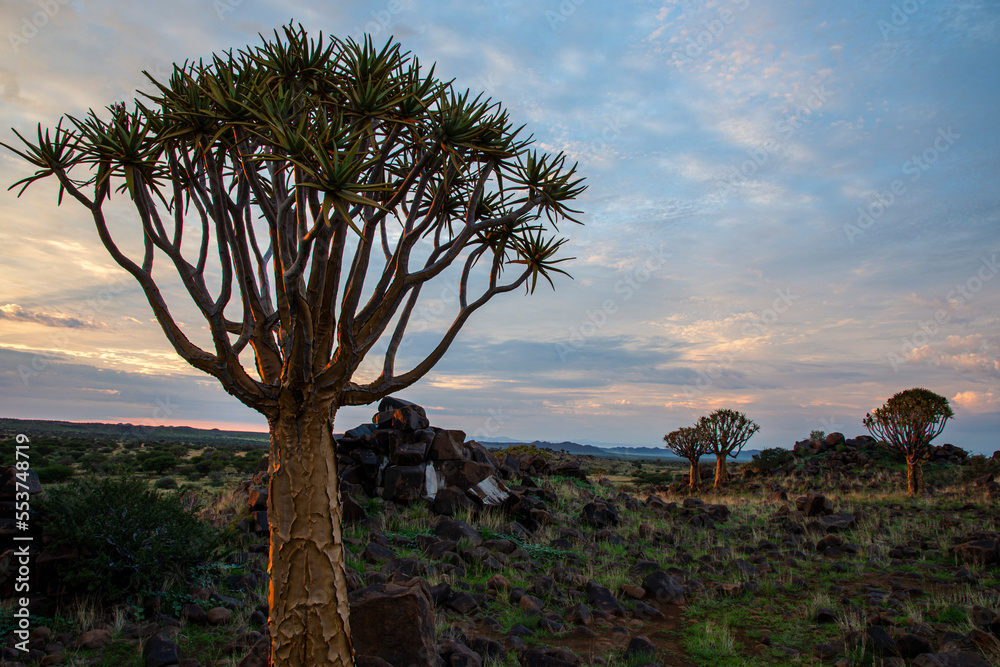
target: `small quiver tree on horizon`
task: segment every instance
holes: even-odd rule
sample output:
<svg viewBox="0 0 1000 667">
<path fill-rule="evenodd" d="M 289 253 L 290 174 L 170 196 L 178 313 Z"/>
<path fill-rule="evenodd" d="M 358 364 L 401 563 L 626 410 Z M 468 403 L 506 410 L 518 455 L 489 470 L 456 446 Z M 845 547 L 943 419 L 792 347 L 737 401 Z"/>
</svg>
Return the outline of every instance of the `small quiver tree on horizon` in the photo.
<svg viewBox="0 0 1000 667">
<path fill-rule="evenodd" d="M 729 476 L 726 461 L 727 456 L 735 458 L 752 435 L 758 431 L 760 427 L 741 412 L 725 409 L 721 409 L 700 418 L 696 427 L 703 430 L 708 441 L 708 451 L 716 455 L 716 470 L 714 487 L 718 488 L 728 480 Z"/>
<path fill-rule="evenodd" d="M 89 212 L 102 243 L 113 259 L 139 283 L 157 321 L 177 354 L 268 420 L 270 436 L 270 552 L 269 628 L 271 665 L 316 667 L 353 664 L 335 440 L 331 432 L 338 407 L 366 405 L 413 385 L 439 362 L 471 315 L 494 297 L 521 287 L 533 291 L 540 277 L 551 283 L 566 239 L 551 233 L 562 219 L 576 222 L 570 203 L 585 189 L 564 156 L 535 152 L 500 103 L 455 90 L 395 44 L 307 37 L 304 27 L 289 25 L 261 45 L 175 66 L 167 81 L 150 80 L 156 91 L 129 105 L 118 103 L 80 118 L 67 116 L 51 131 L 38 127 L 37 139 L 14 151 L 37 169 L 12 188 L 55 177 L 61 202 L 66 193 Z M 429 283 L 454 296 L 436 328 L 415 314 Z M 374 367 L 360 368 L 368 353 L 382 357 Z M 109 207 L 112 196 L 121 196 L 122 205 Z"/>
<path fill-rule="evenodd" d="M 700 481 L 700 471 L 698 463 L 700 457 L 709 452 L 709 441 L 704 431 L 696 426 L 679 428 L 664 436 L 665 446 L 672 453 L 687 460 L 690 464 L 690 476 L 689 487 L 692 492 L 698 488 Z"/>
<path fill-rule="evenodd" d="M 923 463 L 928 456 L 931 441 L 942 432 L 948 419 L 955 417 L 947 398 L 923 388 L 913 388 L 895 394 L 880 408 L 875 409 L 864 418 L 863 423 L 870 433 L 888 449 L 905 457 L 907 469 L 907 487 L 909 496 L 917 494 L 924 490 Z"/>
</svg>

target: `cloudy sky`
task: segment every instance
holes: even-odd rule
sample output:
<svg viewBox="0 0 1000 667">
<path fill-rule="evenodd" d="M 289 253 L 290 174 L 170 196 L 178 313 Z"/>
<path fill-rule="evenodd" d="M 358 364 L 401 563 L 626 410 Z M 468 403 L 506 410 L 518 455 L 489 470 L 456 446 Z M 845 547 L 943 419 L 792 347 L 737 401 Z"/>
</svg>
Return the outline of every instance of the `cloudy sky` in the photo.
<svg viewBox="0 0 1000 667">
<path fill-rule="evenodd" d="M 1000 65 L 1000 6 L 989 0 L 867 0 L 780 2 L 776 0 L 654 1 L 535 0 L 316 2 L 285 0 L 175 0 L 169 3 L 105 0 L 8 0 L 0 5 L 0 141 L 12 142 L 11 126 L 25 132 L 134 96 L 143 69 L 163 75 L 171 63 L 253 43 L 292 18 L 311 31 L 385 41 L 390 35 L 456 85 L 500 99 L 546 151 L 564 151 L 578 161 L 590 187 L 580 201 L 585 225 L 567 227 L 574 279 L 557 281 L 557 289 L 504 295 L 476 314 L 441 365 L 402 396 L 427 406 L 433 424 L 488 437 L 659 445 L 664 434 L 722 406 L 742 410 L 762 425 L 749 447 L 789 446 L 815 429 L 858 435 L 865 413 L 899 390 L 921 385 L 948 397 L 957 415 L 939 440 L 986 453 L 1000 448 Z M 0 416 L 265 429 L 266 422 L 175 357 L 137 289 L 106 255 L 84 210 L 68 202 L 57 208 L 54 185 L 44 182 L 18 197 L 0 194 Z M 30 171 L 7 151 L 0 153 L 0 183 L 10 184 Z M 338 430 L 368 421 L 372 408 L 341 409 Z"/>
</svg>

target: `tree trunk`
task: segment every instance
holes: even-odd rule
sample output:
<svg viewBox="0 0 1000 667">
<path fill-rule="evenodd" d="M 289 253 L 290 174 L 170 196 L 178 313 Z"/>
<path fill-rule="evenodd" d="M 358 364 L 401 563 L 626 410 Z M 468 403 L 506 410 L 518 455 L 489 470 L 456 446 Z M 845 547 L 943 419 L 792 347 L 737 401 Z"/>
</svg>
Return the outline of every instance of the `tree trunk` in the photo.
<svg viewBox="0 0 1000 667">
<path fill-rule="evenodd" d="M 907 467 L 908 495 L 915 495 L 921 493 L 923 489 L 923 476 L 922 459 L 913 455 L 907 455 L 906 459 Z"/>
<path fill-rule="evenodd" d="M 714 487 L 718 488 L 728 480 L 728 471 L 726 465 L 726 454 L 717 454 L 717 460 L 715 480 Z"/>
<path fill-rule="evenodd" d="M 268 505 L 270 536 L 269 628 L 271 640 L 271 666 L 306 667 L 353 665 L 353 652 L 349 631 L 349 608 L 342 533 L 342 511 L 332 433 L 334 407 L 328 404 L 304 405 L 284 397 L 280 399 L 279 416 L 269 421 L 271 478 Z"/>
<path fill-rule="evenodd" d="M 692 492 L 696 490 L 700 482 L 700 470 L 697 459 L 690 460 L 690 478 L 689 485 Z"/>
</svg>

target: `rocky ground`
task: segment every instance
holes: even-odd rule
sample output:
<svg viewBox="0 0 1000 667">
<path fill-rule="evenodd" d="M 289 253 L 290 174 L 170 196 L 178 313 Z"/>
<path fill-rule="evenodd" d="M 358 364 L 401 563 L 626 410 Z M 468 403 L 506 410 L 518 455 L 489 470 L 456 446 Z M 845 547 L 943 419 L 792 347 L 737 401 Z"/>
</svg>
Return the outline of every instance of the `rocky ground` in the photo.
<svg viewBox="0 0 1000 667">
<path fill-rule="evenodd" d="M 464 433 L 431 428 L 417 406 L 389 403 L 372 424 L 348 432 L 340 446 L 347 524 L 345 529 L 353 634 L 362 665 L 787 665 L 856 665 L 975 666 L 1000 664 L 1000 547 L 994 462 L 950 449 L 926 470 L 932 493 L 909 499 L 903 491 L 905 472 L 867 440 L 840 436 L 798 446 L 795 454 L 743 466 L 725 489 L 687 492 L 681 467 L 579 459 L 522 448 L 495 454 L 464 440 Z M 233 489 L 226 506 L 213 508 L 215 520 L 230 529 L 229 551 L 196 584 L 145 597 L 144 604 L 101 611 L 84 603 L 39 610 L 27 656 L 4 648 L 5 664 L 194 665 L 266 664 L 260 651 L 266 644 L 266 470 Z M 650 465 L 663 477 L 663 484 L 635 483 L 650 478 Z"/>
</svg>

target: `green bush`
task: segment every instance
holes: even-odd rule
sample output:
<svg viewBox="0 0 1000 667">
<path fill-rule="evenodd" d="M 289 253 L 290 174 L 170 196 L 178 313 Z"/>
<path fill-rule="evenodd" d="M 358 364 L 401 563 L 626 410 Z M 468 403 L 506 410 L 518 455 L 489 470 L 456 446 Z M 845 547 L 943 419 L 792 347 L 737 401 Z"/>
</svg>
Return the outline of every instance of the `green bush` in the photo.
<svg viewBox="0 0 1000 667">
<path fill-rule="evenodd" d="M 67 465 L 61 465 L 57 464 L 41 467 L 36 469 L 40 482 L 44 484 L 49 483 L 62 483 L 74 476 L 75 472 L 73 468 Z"/>
<path fill-rule="evenodd" d="M 176 464 L 175 458 L 169 454 L 159 454 L 142 461 L 140 466 L 143 471 L 162 474 L 173 469 Z"/>
<path fill-rule="evenodd" d="M 747 464 L 748 468 L 759 473 L 770 473 L 789 465 L 794 462 L 794 456 L 792 452 L 786 449 L 780 448 L 768 448 L 752 456 L 752 460 Z"/>
<path fill-rule="evenodd" d="M 46 533 L 56 545 L 78 551 L 79 558 L 55 561 L 58 579 L 73 591 L 94 593 L 114 602 L 157 586 L 172 572 L 182 576 L 186 569 L 206 558 L 214 545 L 215 537 L 210 526 L 184 507 L 176 494 L 160 495 L 142 479 L 120 476 L 95 480 L 76 480 L 64 487 L 49 491 L 39 507 Z"/>
<path fill-rule="evenodd" d="M 159 489 L 176 489 L 178 485 L 175 479 L 171 477 L 165 477 L 158 480 L 154 483 L 154 488 Z"/>
</svg>

